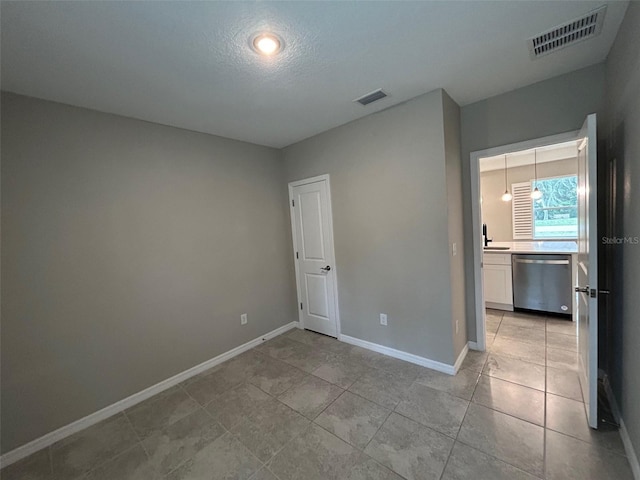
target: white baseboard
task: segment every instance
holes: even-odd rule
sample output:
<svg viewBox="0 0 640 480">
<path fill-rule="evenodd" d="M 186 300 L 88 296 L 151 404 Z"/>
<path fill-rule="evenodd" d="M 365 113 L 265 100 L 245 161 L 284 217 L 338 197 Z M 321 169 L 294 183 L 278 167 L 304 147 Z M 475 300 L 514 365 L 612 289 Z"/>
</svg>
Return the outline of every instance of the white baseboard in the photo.
<svg viewBox="0 0 640 480">
<path fill-rule="evenodd" d="M 614 416 L 620 426 L 619 431 L 625 450 L 626 456 L 628 460 L 635 480 L 640 480 L 640 464 L 622 417 L 615 397 L 607 377 L 605 377 L 604 382 L 605 390 Z"/>
<path fill-rule="evenodd" d="M 608 379 L 608 376 L 604 376 L 603 380 L 604 388 L 605 386 L 605 391 L 611 407 L 613 415 L 616 421 L 619 421 L 620 417 L 620 412 L 611 386 Z M 600 370 L 599 373 L 600 375 Z"/>
<path fill-rule="evenodd" d="M 485 301 L 485 304 L 486 308 L 513 312 L 515 307 L 511 304 L 505 304 L 501 303 L 489 302 Z"/>
<path fill-rule="evenodd" d="M 0 468 L 7 466 L 38 451 L 51 445 L 60 440 L 65 438 L 127 409 L 198 374 L 230 359 L 256 346 L 293 328 L 299 328 L 299 322 L 295 321 L 285 325 L 204 362 L 117 402 L 89 415 L 60 428 L 0 456 Z"/>
<path fill-rule="evenodd" d="M 480 350 L 478 345 L 477 342 L 468 341 L 468 348 L 471 350 L 479 351 Z"/>
<path fill-rule="evenodd" d="M 456 369 L 454 365 L 447 364 L 409 353 L 349 336 L 340 334 L 338 338 L 341 341 L 386 355 L 402 360 L 422 366 L 445 373 L 452 375 L 455 375 Z"/>
<path fill-rule="evenodd" d="M 459 370 L 468 353 L 469 349 L 469 347 L 468 343 L 466 344 L 465 344 L 456 361 L 454 364 L 455 373 L 457 373 Z"/>
<path fill-rule="evenodd" d="M 627 430 L 624 423 L 622 417 L 619 418 L 620 430 L 619 430 L 625 449 L 626 455 L 628 460 L 635 480 L 640 480 L 640 464 Z"/>
</svg>

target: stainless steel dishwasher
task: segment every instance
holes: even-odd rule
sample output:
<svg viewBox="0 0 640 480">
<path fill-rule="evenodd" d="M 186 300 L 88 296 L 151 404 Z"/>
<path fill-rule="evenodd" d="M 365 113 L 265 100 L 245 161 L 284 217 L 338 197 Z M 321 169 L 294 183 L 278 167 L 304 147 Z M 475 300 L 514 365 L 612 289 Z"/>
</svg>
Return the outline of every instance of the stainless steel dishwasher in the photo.
<svg viewBox="0 0 640 480">
<path fill-rule="evenodd" d="M 572 308 L 571 255 L 537 254 L 513 254 L 512 262 L 514 307 L 518 308 L 563 314 L 572 314 Z"/>
</svg>

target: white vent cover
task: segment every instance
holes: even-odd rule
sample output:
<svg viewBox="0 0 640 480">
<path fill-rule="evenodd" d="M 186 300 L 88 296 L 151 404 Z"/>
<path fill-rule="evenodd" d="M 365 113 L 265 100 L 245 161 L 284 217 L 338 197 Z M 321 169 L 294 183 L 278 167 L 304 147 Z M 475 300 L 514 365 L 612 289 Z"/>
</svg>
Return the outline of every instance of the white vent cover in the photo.
<svg viewBox="0 0 640 480">
<path fill-rule="evenodd" d="M 581 17 L 565 23 L 549 30 L 528 40 L 528 46 L 532 59 L 536 59 L 571 45 L 594 37 L 600 34 L 602 27 L 606 10 L 606 5 L 596 9 Z"/>
<path fill-rule="evenodd" d="M 532 223 L 533 217 L 533 205 L 531 197 L 531 182 L 523 182 L 521 183 L 515 183 L 511 185 L 511 191 L 513 196 L 512 201 L 512 214 L 513 236 L 513 240 L 528 240 L 532 239 L 533 233 L 533 227 Z"/>
<path fill-rule="evenodd" d="M 357 102 L 364 106 L 365 106 L 379 100 L 388 96 L 382 89 L 378 89 L 354 100 L 354 102 Z"/>
</svg>

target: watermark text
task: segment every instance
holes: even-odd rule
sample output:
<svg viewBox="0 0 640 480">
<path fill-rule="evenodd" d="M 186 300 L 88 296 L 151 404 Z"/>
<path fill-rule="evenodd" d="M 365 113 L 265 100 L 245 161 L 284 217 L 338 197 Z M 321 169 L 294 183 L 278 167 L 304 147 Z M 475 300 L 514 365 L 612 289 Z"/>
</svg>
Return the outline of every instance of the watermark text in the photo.
<svg viewBox="0 0 640 480">
<path fill-rule="evenodd" d="M 640 244 L 640 237 L 636 236 L 614 237 L 610 237 L 602 236 L 602 244 L 607 245 L 619 245 L 623 244 L 632 245 L 636 245 Z"/>
</svg>

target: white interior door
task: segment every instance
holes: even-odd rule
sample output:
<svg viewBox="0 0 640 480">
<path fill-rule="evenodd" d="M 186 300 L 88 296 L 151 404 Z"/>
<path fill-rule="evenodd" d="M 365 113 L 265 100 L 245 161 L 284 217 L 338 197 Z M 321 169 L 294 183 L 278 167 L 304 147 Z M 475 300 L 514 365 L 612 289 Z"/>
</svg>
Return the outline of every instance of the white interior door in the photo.
<svg viewBox="0 0 640 480">
<path fill-rule="evenodd" d="M 290 183 L 291 211 L 295 254 L 297 283 L 300 306 L 300 319 L 304 328 L 335 337 L 338 333 L 337 323 L 336 280 L 330 199 L 329 181 L 327 177 Z"/>
<path fill-rule="evenodd" d="M 581 386 L 589 425 L 593 428 L 597 428 L 598 352 L 598 267 L 597 262 L 598 246 L 597 223 L 597 167 L 596 144 L 596 115 L 592 114 L 587 117 L 581 131 L 578 146 L 578 244 L 576 297 L 579 344 L 579 362 Z"/>
</svg>

